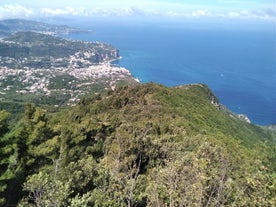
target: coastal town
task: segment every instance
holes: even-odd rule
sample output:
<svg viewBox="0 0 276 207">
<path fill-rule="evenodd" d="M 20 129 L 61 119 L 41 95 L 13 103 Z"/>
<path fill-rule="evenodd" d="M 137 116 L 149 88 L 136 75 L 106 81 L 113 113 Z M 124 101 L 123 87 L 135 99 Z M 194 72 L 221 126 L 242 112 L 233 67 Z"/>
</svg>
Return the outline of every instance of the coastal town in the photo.
<svg viewBox="0 0 276 207">
<path fill-rule="evenodd" d="M 12 91 L 22 95 L 23 94 L 43 94 L 46 96 L 50 96 L 54 93 L 59 93 L 62 95 L 69 95 L 70 97 L 67 104 L 70 105 L 74 104 L 84 95 L 94 90 L 96 93 L 95 87 L 100 85 L 105 89 L 115 89 L 119 82 L 130 82 L 135 83 L 137 80 L 132 77 L 130 71 L 125 68 L 113 66 L 108 62 L 84 68 L 72 68 L 38 69 L 29 68 L 19 69 L 12 69 L 5 67 L 0 67 L 0 93 L 2 96 Z M 57 80 L 62 84 L 56 84 Z"/>
<path fill-rule="evenodd" d="M 54 105 L 57 107 L 63 105 L 74 105 L 83 97 L 87 94 L 97 93 L 107 89 L 115 90 L 116 86 L 127 84 L 136 84 L 138 80 L 133 77 L 128 69 L 110 64 L 115 60 L 120 58 L 118 50 L 108 45 L 101 43 L 95 43 L 65 40 L 66 39 L 56 38 L 52 36 L 33 33 L 21 33 L 16 35 L 16 41 L 14 38 L 0 41 L 0 102 L 24 102 L 32 100 L 38 104 L 43 103 Z M 33 39 L 29 42 L 19 42 L 27 36 L 30 38 L 30 34 Z M 51 52 L 55 49 L 55 53 Z M 60 51 L 58 54 L 56 50 Z"/>
</svg>

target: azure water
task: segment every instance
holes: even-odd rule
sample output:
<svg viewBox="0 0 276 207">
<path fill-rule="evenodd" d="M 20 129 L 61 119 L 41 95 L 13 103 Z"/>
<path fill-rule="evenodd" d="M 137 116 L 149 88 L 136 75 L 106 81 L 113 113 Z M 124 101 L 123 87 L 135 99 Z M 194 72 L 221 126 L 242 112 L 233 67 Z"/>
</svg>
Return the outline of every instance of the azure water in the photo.
<svg viewBox="0 0 276 207">
<path fill-rule="evenodd" d="M 91 34 L 79 34 L 69 35 L 70 38 L 88 41 L 99 41 L 109 43 L 119 49 L 122 59 L 115 62 L 115 64 L 128 68 L 134 76 L 138 78 L 143 82 L 157 82 L 169 86 L 193 83 L 205 83 L 213 90 L 223 104 L 233 111 L 240 114 L 247 114 L 251 121 L 256 124 L 265 125 L 276 123 L 276 48 L 275 30 L 266 29 L 254 30 L 241 30 L 215 28 L 211 29 L 186 27 L 182 25 L 177 26 L 168 24 L 164 25 L 147 24 L 113 23 L 111 24 L 101 24 L 91 23 L 84 25 L 95 31 Z"/>
</svg>

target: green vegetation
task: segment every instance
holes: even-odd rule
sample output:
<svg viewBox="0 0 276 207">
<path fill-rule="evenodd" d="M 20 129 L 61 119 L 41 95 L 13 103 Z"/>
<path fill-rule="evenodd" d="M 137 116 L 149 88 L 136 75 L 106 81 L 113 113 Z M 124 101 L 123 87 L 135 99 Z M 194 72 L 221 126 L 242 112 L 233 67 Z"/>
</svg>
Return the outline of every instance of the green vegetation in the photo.
<svg viewBox="0 0 276 207">
<path fill-rule="evenodd" d="M 129 84 L 136 84 L 135 80 L 127 69 L 112 66 L 108 62 L 119 57 L 118 50 L 108 44 L 68 40 L 54 36 L 39 33 L 29 32 L 18 32 L 0 41 L 0 110 L 6 110 L 13 115 L 23 111 L 23 107 L 26 102 L 34 103 L 38 106 L 50 108 L 61 106 L 74 105 L 82 97 L 92 93 L 101 92 L 108 88 L 113 88 L 118 85 Z"/>
<path fill-rule="evenodd" d="M 86 65 L 97 64 L 105 61 L 109 61 L 118 58 L 118 52 L 116 49 L 109 45 L 101 43 L 97 43 L 78 41 L 73 41 L 50 35 L 32 32 L 18 32 L 7 37 L 1 40 L 0 45 L 0 49 L 1 65 L 9 67 L 22 69 L 23 67 L 36 68 L 51 68 L 51 66 L 56 67 L 68 67 L 73 60 L 78 59 L 80 65 L 77 67 L 82 67 Z"/>
<path fill-rule="evenodd" d="M 244 122 L 220 109 L 216 98 L 206 86 L 201 84 L 170 88 L 151 83 L 132 87 L 125 86 L 83 99 L 74 107 L 51 114 L 44 109 L 28 104 L 20 120 L 12 126 L 8 126 L 8 112 L 0 111 L 0 153 L 1 158 L 0 177 L 0 201 L 2 206 L 69 206 L 73 207 L 82 206 L 126 206 L 130 207 L 163 206 L 258 206 L 267 207 L 276 205 L 275 194 L 276 174 L 275 143 L 276 135 L 274 131 L 266 129 Z"/>
<path fill-rule="evenodd" d="M 7 36 L 13 33 L 14 33 L 22 31 L 29 31 L 42 33 L 61 34 L 76 33 L 80 32 L 85 33 L 83 32 L 88 32 L 90 31 L 85 31 L 75 28 L 70 27 L 63 25 L 53 25 L 41 22 L 34 21 L 22 19 L 7 19 L 3 20 L 0 20 L 0 36 Z"/>
</svg>

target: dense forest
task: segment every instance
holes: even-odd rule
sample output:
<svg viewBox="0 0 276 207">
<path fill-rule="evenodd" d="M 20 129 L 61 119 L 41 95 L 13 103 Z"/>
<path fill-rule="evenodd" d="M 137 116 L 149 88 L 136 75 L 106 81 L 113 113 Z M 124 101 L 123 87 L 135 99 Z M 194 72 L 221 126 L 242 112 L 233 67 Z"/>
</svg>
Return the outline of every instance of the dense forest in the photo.
<svg viewBox="0 0 276 207">
<path fill-rule="evenodd" d="M 119 206 L 137 207 L 156 206 L 160 207 L 189 206 L 276 206 L 276 176 L 275 141 L 276 135 L 274 131 L 241 121 L 234 115 L 222 107 L 207 86 L 200 84 L 169 88 L 153 83 L 122 87 L 82 99 L 76 106 L 53 113 L 28 103 L 21 118 L 17 120 L 10 120 L 8 111 L 0 111 L 0 206 L 35 206 L 39 207 L 50 206 L 58 207 L 65 206 L 75 207 L 80 206 L 114 207 Z"/>
</svg>

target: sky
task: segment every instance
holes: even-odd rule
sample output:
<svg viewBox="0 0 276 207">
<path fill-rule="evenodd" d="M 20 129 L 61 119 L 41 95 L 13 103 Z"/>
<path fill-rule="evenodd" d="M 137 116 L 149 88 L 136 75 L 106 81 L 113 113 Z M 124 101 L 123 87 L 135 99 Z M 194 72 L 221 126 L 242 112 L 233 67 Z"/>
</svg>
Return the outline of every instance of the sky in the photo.
<svg viewBox="0 0 276 207">
<path fill-rule="evenodd" d="M 129 17 L 160 17 L 185 19 L 190 18 L 196 18 L 200 19 L 205 18 L 233 19 L 238 20 L 247 19 L 247 20 L 270 21 L 276 22 L 276 0 L 1 0 L 0 5 L 0 19 L 15 18 L 59 17 L 64 16 L 83 16 L 88 17 L 92 16 Z"/>
</svg>

